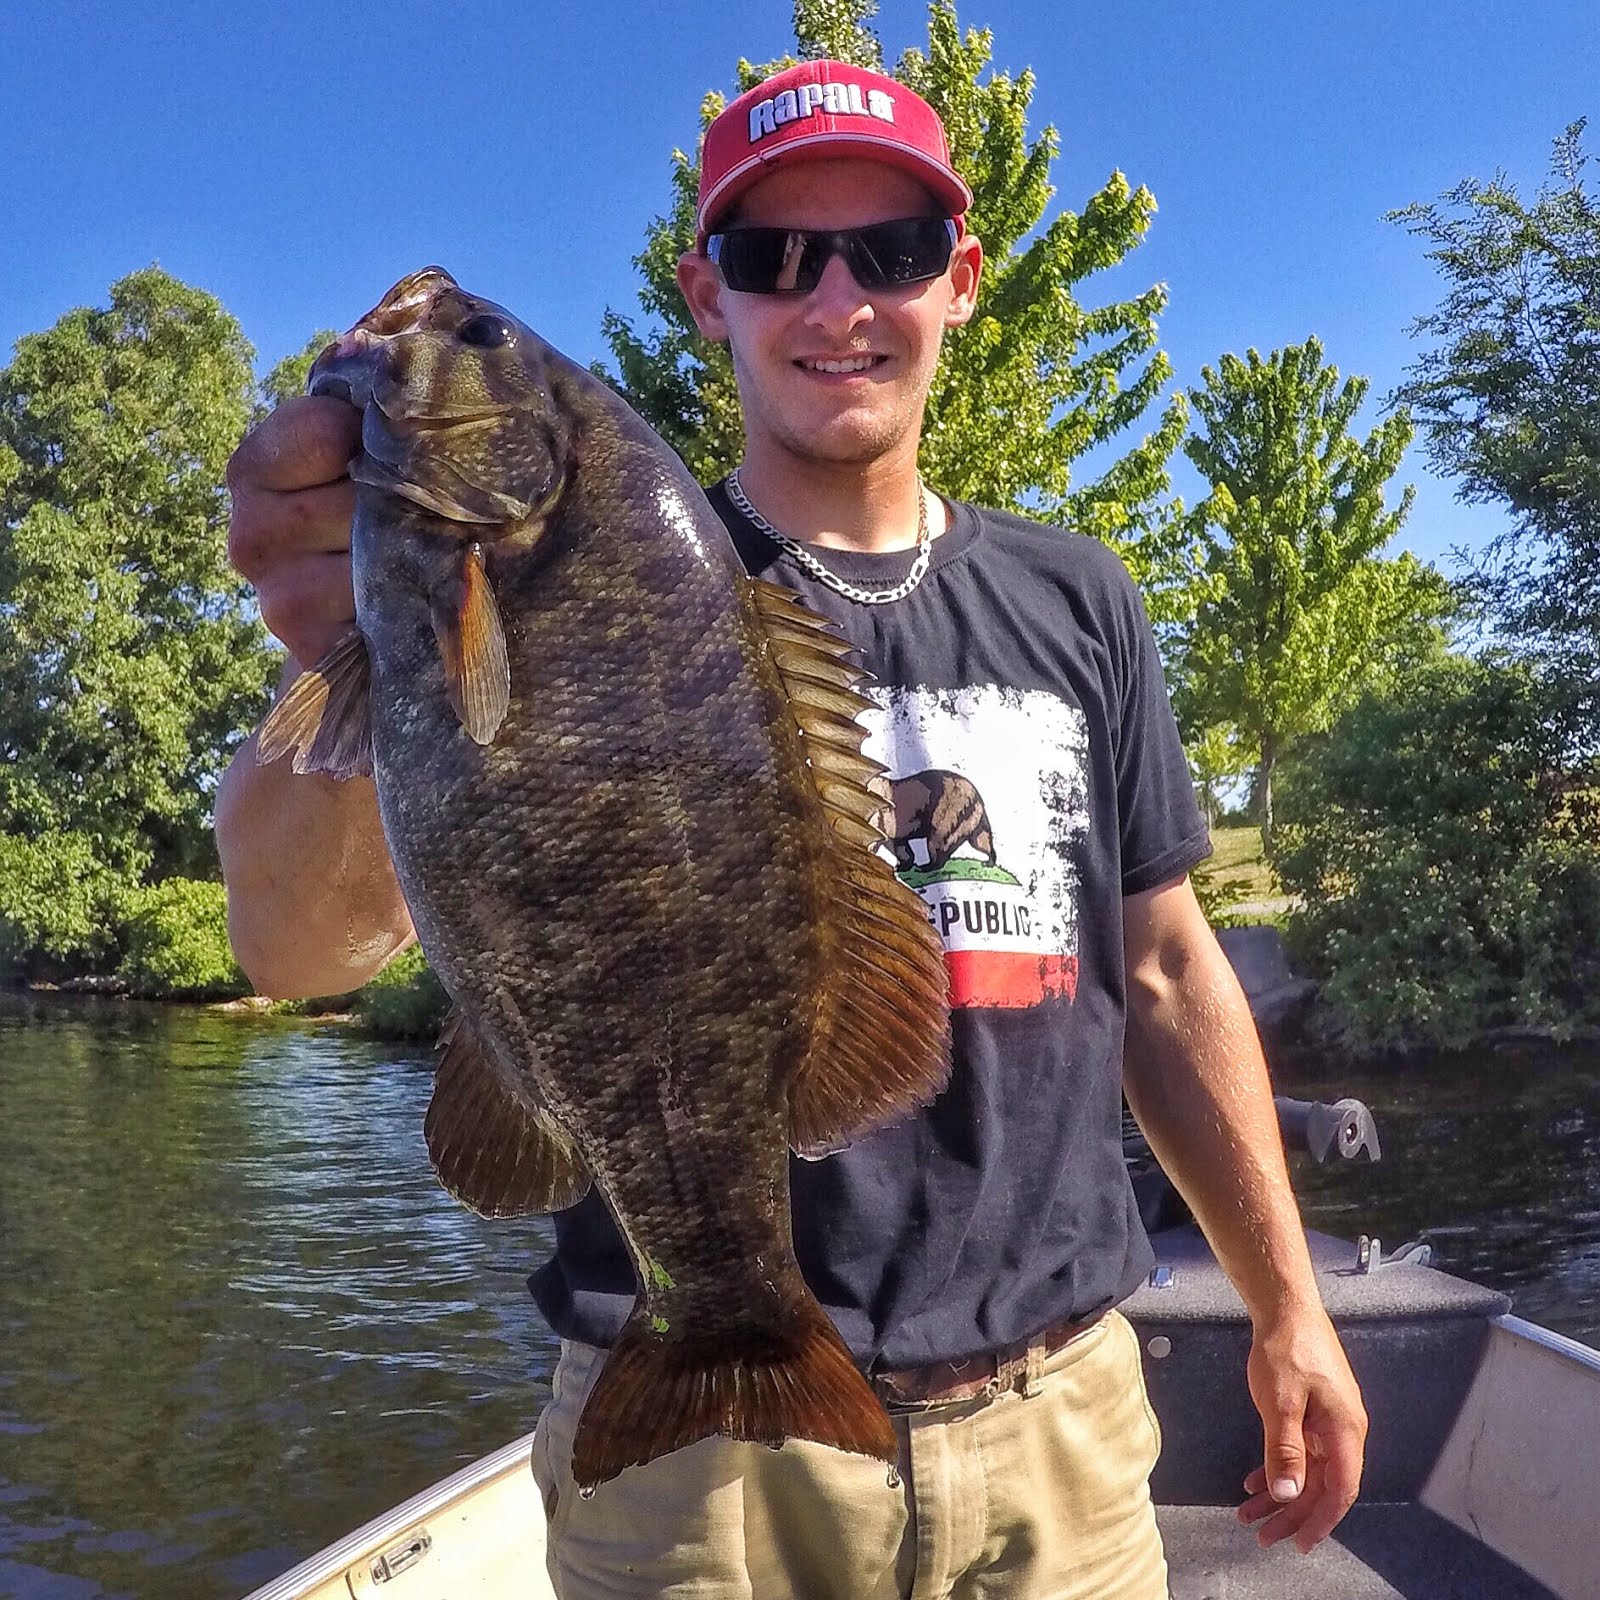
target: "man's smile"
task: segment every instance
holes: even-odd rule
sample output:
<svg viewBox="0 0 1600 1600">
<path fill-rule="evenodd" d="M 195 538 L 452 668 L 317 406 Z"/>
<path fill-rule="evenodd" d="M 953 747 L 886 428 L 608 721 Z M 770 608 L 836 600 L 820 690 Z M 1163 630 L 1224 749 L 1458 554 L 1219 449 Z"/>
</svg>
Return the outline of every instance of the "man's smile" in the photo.
<svg viewBox="0 0 1600 1600">
<path fill-rule="evenodd" d="M 853 375 L 873 370 L 889 358 L 881 354 L 871 353 L 844 357 L 799 357 L 794 364 L 809 372 L 832 375 Z"/>
</svg>

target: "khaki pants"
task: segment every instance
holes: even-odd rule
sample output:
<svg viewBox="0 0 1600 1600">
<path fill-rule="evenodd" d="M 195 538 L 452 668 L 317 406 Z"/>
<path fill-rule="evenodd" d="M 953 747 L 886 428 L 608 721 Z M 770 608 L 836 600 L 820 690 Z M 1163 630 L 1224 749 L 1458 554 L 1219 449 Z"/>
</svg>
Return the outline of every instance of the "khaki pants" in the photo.
<svg viewBox="0 0 1600 1600">
<path fill-rule="evenodd" d="M 1046 1361 L 1035 1393 L 1012 1392 L 894 1418 L 901 1451 L 897 1476 L 881 1462 L 794 1440 L 778 1451 L 719 1438 L 704 1440 L 642 1468 L 630 1468 L 583 1500 L 568 1470 L 574 1426 L 604 1355 L 588 1345 L 564 1345 L 551 1403 L 538 1424 L 532 1464 L 549 1516 L 549 1568 L 560 1600 L 625 1596 L 736 1600 L 957 1600 L 1166 1600 L 1166 1569 L 1147 1485 L 1159 1448 L 1159 1429 L 1145 1391 L 1137 1338 L 1127 1320 L 1113 1312 Z"/>
</svg>

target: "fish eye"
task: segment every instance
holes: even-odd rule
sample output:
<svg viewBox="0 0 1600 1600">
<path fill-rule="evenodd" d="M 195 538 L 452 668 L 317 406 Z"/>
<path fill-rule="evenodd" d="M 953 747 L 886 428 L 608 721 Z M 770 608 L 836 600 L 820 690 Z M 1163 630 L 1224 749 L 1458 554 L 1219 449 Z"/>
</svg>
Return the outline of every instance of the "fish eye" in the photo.
<svg viewBox="0 0 1600 1600">
<path fill-rule="evenodd" d="M 483 313 L 468 319 L 457 331 L 457 338 L 465 344 L 482 348 L 494 348 L 512 345 L 516 340 L 515 330 L 505 318 L 491 313 Z"/>
</svg>

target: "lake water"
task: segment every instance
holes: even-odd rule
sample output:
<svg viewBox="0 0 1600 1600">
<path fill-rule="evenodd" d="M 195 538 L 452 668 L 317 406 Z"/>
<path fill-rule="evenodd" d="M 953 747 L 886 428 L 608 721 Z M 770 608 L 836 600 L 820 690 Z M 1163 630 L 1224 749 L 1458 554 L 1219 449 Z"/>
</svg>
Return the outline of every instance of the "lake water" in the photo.
<svg viewBox="0 0 1600 1600">
<path fill-rule="evenodd" d="M 486 1223 L 453 1204 L 433 1183 L 419 1133 L 431 1081 L 427 1052 L 352 1041 L 344 1031 L 129 1004 L 0 1000 L 0 1595 L 45 1599 L 236 1597 L 378 1512 L 533 1425 L 556 1353 L 528 1298 L 523 1279 L 548 1248 L 543 1220 Z M 1296 1170 L 1308 1221 L 1332 1233 L 1379 1233 L 1388 1247 L 1425 1233 L 1448 1268 L 1509 1289 L 1523 1315 L 1600 1344 L 1600 1057 L 1542 1052 L 1353 1077 L 1279 1073 L 1283 1092 L 1363 1096 L 1376 1111 L 1386 1159 L 1378 1166 Z"/>
</svg>

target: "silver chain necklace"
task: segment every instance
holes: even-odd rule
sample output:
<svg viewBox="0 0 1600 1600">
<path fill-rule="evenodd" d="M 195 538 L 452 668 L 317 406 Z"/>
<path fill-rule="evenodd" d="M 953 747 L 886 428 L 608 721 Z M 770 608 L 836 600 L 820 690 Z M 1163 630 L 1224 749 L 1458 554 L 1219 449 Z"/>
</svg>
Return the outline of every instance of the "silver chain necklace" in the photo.
<svg viewBox="0 0 1600 1600">
<path fill-rule="evenodd" d="M 726 485 L 730 500 L 745 517 L 820 582 L 852 601 L 876 605 L 899 601 L 914 590 L 928 570 L 932 540 L 926 488 L 918 478 L 919 516 L 917 555 L 906 577 L 898 584 L 888 589 L 866 590 L 853 586 L 826 567 L 809 549 L 779 531 L 756 510 L 745 495 L 736 469 L 727 476 Z"/>
</svg>

